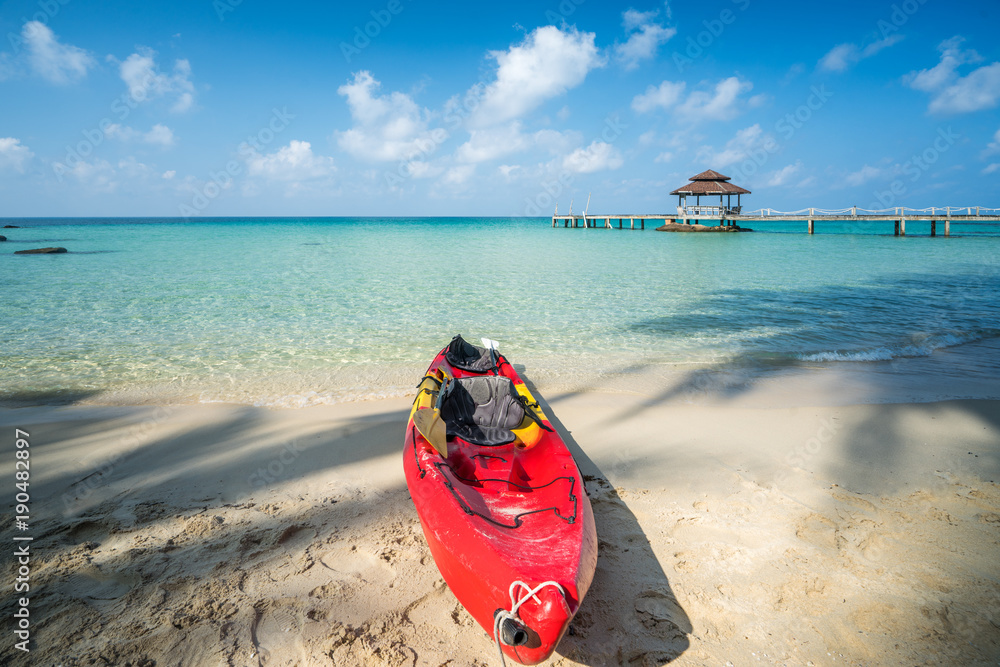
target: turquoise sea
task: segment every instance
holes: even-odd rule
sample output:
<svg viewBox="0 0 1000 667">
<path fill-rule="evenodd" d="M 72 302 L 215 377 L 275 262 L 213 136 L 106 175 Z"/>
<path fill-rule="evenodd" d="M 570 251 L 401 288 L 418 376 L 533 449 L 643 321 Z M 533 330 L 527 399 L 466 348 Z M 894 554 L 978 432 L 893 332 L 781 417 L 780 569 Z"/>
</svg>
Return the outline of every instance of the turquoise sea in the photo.
<svg viewBox="0 0 1000 667">
<path fill-rule="evenodd" d="M 822 224 L 811 237 L 804 224 L 761 223 L 752 234 L 665 234 L 652 231 L 552 228 L 547 219 L 473 218 L 84 219 L 0 219 L 7 242 L 0 244 L 0 399 L 9 405 L 52 400 L 116 403 L 219 401 L 292 407 L 408 393 L 431 358 L 455 333 L 499 339 L 504 352 L 538 382 L 567 387 L 580 375 L 621 379 L 640 369 L 662 374 L 738 368 L 748 377 L 803 368 L 878 368 L 970 349 L 951 379 L 971 379 L 978 395 L 1000 392 L 1000 225 L 952 223 L 952 238 L 929 238 L 929 224 L 908 223 L 906 238 L 893 237 L 891 224 Z M 14 256 L 16 249 L 63 245 L 69 254 Z"/>
</svg>

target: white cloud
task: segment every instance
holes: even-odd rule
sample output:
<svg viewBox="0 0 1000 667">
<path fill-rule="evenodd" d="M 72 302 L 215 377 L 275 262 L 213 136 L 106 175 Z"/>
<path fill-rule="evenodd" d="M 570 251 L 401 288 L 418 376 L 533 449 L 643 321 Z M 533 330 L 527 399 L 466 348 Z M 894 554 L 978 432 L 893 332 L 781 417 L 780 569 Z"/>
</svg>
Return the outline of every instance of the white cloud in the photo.
<svg viewBox="0 0 1000 667">
<path fill-rule="evenodd" d="M 850 186 L 859 186 L 878 177 L 882 174 L 882 170 L 865 164 L 860 170 L 850 173 L 843 178 L 843 185 Z"/>
<path fill-rule="evenodd" d="M 91 163 L 84 160 L 78 161 L 70 168 L 62 172 L 70 175 L 81 183 L 86 185 L 88 190 L 92 192 L 111 193 L 117 190 L 119 183 L 115 179 L 116 173 L 114 167 L 105 160 L 98 159 Z"/>
<path fill-rule="evenodd" d="M 32 151 L 26 146 L 20 143 L 20 140 L 12 137 L 0 137 L 0 169 L 10 168 L 20 173 L 25 173 L 28 163 L 34 155 Z"/>
<path fill-rule="evenodd" d="M 163 171 L 162 178 L 165 180 L 169 180 L 173 179 L 176 175 L 176 171 L 174 170 L 169 170 L 164 172 Z"/>
<path fill-rule="evenodd" d="M 162 97 L 175 97 L 171 110 L 175 112 L 185 112 L 193 106 L 195 88 L 190 79 L 192 69 L 187 59 L 179 59 L 175 61 L 173 73 L 169 75 L 158 70 L 155 60 L 156 53 L 151 49 L 139 46 L 136 53 L 131 54 L 127 59 L 119 64 L 120 76 L 127 86 L 132 99 L 137 103 Z"/>
<path fill-rule="evenodd" d="M 835 46 L 819 61 L 818 65 L 821 70 L 837 72 L 845 71 L 855 64 L 878 53 L 878 52 L 895 44 L 902 40 L 904 36 L 896 34 L 871 43 L 863 48 L 854 43 L 846 43 Z"/>
<path fill-rule="evenodd" d="M 476 166 L 472 164 L 467 165 L 461 165 L 448 169 L 441 179 L 444 184 L 452 186 L 464 185 L 474 174 Z"/>
<path fill-rule="evenodd" d="M 1000 170 L 1000 163 L 992 163 L 983 169 L 981 173 L 985 175 L 991 174 L 999 170 Z"/>
<path fill-rule="evenodd" d="M 711 91 L 699 90 L 693 91 L 681 102 L 685 86 L 684 82 L 663 81 L 659 86 L 649 86 L 645 93 L 636 96 L 632 102 L 632 109 L 639 113 L 645 113 L 658 108 L 667 109 L 673 107 L 679 115 L 690 120 L 729 120 L 738 115 L 741 104 L 741 95 L 753 89 L 752 83 L 734 76 L 719 81 Z M 759 106 L 767 99 L 757 95 L 752 106 Z"/>
<path fill-rule="evenodd" d="M 1000 129 L 998 129 L 993 136 L 993 141 L 989 143 L 982 153 L 981 157 L 986 157 L 993 154 L 1000 153 Z"/>
<path fill-rule="evenodd" d="M 964 77 L 960 77 L 951 85 L 938 92 L 929 105 L 929 111 L 936 113 L 966 113 L 996 107 L 1000 94 L 1000 61 L 977 69 Z"/>
<path fill-rule="evenodd" d="M 146 164 L 139 162 L 133 155 L 118 161 L 118 168 L 126 175 L 130 177 L 142 177 L 150 174 L 152 171 Z"/>
<path fill-rule="evenodd" d="M 157 124 L 152 127 L 150 131 L 143 133 L 131 127 L 118 124 L 110 124 L 105 130 L 105 136 L 111 139 L 116 139 L 122 141 L 130 141 L 138 139 L 149 144 L 159 145 L 166 148 L 175 144 L 175 138 L 171 129 L 166 126 L 161 124 Z"/>
<path fill-rule="evenodd" d="M 519 120 L 503 125 L 495 127 L 470 130 L 470 138 L 455 151 L 454 158 L 461 163 L 480 163 L 536 148 L 555 154 L 563 153 L 573 145 L 580 142 L 578 133 L 570 132 L 562 132 L 550 129 L 541 130 L 531 134 L 524 134 Z"/>
<path fill-rule="evenodd" d="M 659 14 L 659 10 L 653 10 L 646 12 L 642 12 L 631 8 L 622 13 L 623 21 L 623 25 L 627 32 L 631 32 L 650 22 Z"/>
<path fill-rule="evenodd" d="M 435 165 L 425 161 L 418 160 L 414 160 L 406 163 L 407 173 L 411 178 L 431 178 L 439 175 L 445 171 L 443 167 Z"/>
<path fill-rule="evenodd" d="M 686 86 L 685 82 L 677 82 L 663 81 L 658 87 L 650 85 L 644 94 L 637 95 L 632 102 L 632 109 L 640 113 L 646 113 L 659 107 L 665 109 L 672 107 L 678 103 Z"/>
<path fill-rule="evenodd" d="M 133 139 L 139 135 L 139 132 L 132 128 L 127 126 L 123 126 L 119 124 L 110 124 L 105 130 L 105 136 L 110 139 L 117 139 L 123 141 L 128 141 Z"/>
<path fill-rule="evenodd" d="M 0 53 L 0 81 L 17 76 L 30 71 L 54 84 L 66 84 L 83 78 L 95 62 L 92 56 L 85 50 L 75 46 L 60 43 L 53 31 L 40 21 L 28 21 L 23 26 L 20 35 L 8 34 L 9 39 L 15 48 L 15 54 Z"/>
<path fill-rule="evenodd" d="M 246 156 L 249 176 L 260 176 L 268 180 L 287 182 L 299 182 L 320 179 L 331 175 L 336 169 L 332 158 L 313 154 L 310 142 L 293 140 L 289 144 L 270 154 L 262 154 L 254 152 Z"/>
<path fill-rule="evenodd" d="M 957 69 L 959 65 L 980 60 L 980 56 L 973 50 L 963 51 L 960 47 L 964 39 L 957 36 L 949 39 L 939 44 L 938 49 L 941 53 L 939 63 L 932 68 L 910 73 L 905 79 L 908 84 L 912 88 L 926 92 L 934 92 L 942 88 L 957 78 Z"/>
<path fill-rule="evenodd" d="M 504 164 L 498 166 L 497 170 L 503 177 L 507 183 L 510 183 L 516 179 L 524 170 L 521 165 L 510 165 Z"/>
<path fill-rule="evenodd" d="M 573 28 L 562 30 L 553 26 L 543 26 L 528 34 L 522 43 L 512 46 L 506 51 L 494 51 L 489 54 L 498 64 L 496 80 L 485 87 L 479 105 L 470 118 L 472 127 L 483 127 L 516 119 L 535 109 L 545 101 L 563 94 L 581 83 L 590 71 L 605 64 L 594 43 L 595 33 L 582 33 Z"/>
<path fill-rule="evenodd" d="M 377 95 L 380 83 L 366 70 L 355 73 L 353 81 L 338 87 L 338 93 L 346 98 L 355 126 L 349 130 L 335 133 L 339 147 L 355 157 L 370 162 L 408 160 L 429 156 L 449 135 L 443 128 L 428 130 L 430 112 L 420 109 L 408 95 L 396 91 L 388 95 Z"/>
<path fill-rule="evenodd" d="M 845 71 L 849 66 L 854 56 L 857 52 L 857 45 L 846 43 L 833 47 L 819 62 L 820 69 L 831 71 Z"/>
<path fill-rule="evenodd" d="M 160 124 L 155 124 L 151 130 L 143 135 L 143 140 L 147 143 L 160 145 L 164 147 L 168 147 L 173 145 L 175 141 L 173 133 L 167 126 Z"/>
<path fill-rule="evenodd" d="M 521 123 L 515 122 L 497 127 L 471 130 L 469 140 L 460 146 L 454 154 L 457 161 L 467 163 L 476 163 L 491 160 L 524 150 L 531 144 L 530 139 L 521 132 Z"/>
<path fill-rule="evenodd" d="M 713 169 L 720 169 L 744 160 L 753 152 L 763 151 L 765 155 L 773 153 L 777 148 L 777 143 L 773 136 L 764 132 L 759 124 L 755 124 L 737 132 L 726 144 L 720 152 L 709 146 L 702 147 L 698 152 L 698 160 Z"/>
<path fill-rule="evenodd" d="M 957 36 L 941 42 L 938 48 L 941 54 L 939 63 L 932 68 L 912 72 L 903 79 L 911 88 L 932 94 L 928 110 L 932 113 L 966 113 L 995 107 L 1000 99 L 1000 61 L 979 67 L 963 77 L 958 74 L 959 66 L 983 60 L 974 50 L 964 50 L 960 47 L 964 39 Z"/>
<path fill-rule="evenodd" d="M 719 81 L 712 92 L 702 91 L 693 91 L 678 109 L 679 113 L 691 119 L 703 119 L 728 120 L 734 118 L 739 112 L 740 95 L 751 90 L 754 86 L 751 82 L 742 80 L 734 76 Z"/>
<path fill-rule="evenodd" d="M 658 23 L 651 22 L 658 15 L 659 11 L 641 12 L 632 9 L 623 12 L 623 24 L 628 35 L 627 41 L 623 44 L 617 44 L 614 49 L 616 59 L 621 62 L 626 70 L 631 70 L 637 68 L 640 61 L 653 58 L 659 45 L 665 43 L 677 33 L 676 28 L 668 28 Z"/>
<path fill-rule="evenodd" d="M 796 162 L 796 163 L 788 165 L 781 169 L 771 173 L 768 178 L 767 183 L 768 186 L 778 186 L 785 185 L 791 177 L 795 175 L 801 170 L 802 166 L 801 160 Z"/>
<path fill-rule="evenodd" d="M 671 151 L 666 151 L 659 154 L 654 158 L 654 162 L 661 163 L 667 163 L 673 159 L 674 155 Z"/>
<path fill-rule="evenodd" d="M 613 170 L 623 166 L 624 160 L 619 150 L 609 143 L 594 140 L 587 148 L 580 148 L 565 157 L 562 164 L 564 168 L 576 173 L 590 173 L 605 170 Z"/>
<path fill-rule="evenodd" d="M 22 33 L 28 63 L 34 72 L 53 83 L 64 84 L 81 78 L 86 75 L 87 69 L 93 66 L 94 60 L 86 51 L 76 46 L 61 44 L 50 28 L 38 21 L 29 21 L 23 26 Z"/>
</svg>

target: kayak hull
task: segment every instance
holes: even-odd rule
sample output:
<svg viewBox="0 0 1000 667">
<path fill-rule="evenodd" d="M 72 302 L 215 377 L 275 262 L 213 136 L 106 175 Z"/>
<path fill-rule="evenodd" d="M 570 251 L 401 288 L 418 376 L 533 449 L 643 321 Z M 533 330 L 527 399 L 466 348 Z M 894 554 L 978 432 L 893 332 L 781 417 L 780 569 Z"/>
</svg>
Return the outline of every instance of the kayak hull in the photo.
<svg viewBox="0 0 1000 667">
<path fill-rule="evenodd" d="M 518 443 L 496 446 L 478 446 L 454 437 L 447 444 L 447 458 L 437 452 L 414 425 L 413 413 L 422 408 L 419 395 L 406 430 L 403 460 L 407 484 L 419 515 L 423 532 L 438 569 L 456 597 L 494 641 L 494 615 L 500 610 L 510 611 L 514 600 L 521 600 L 526 590 L 551 581 L 562 587 L 546 586 L 520 605 L 517 615 L 524 628 L 523 645 L 501 645 L 506 656 L 522 664 L 535 665 L 548 658 L 564 635 L 592 581 L 597 562 L 597 538 L 593 513 L 578 469 L 566 445 L 554 430 L 545 430 L 538 441 L 527 448 Z M 451 367 L 442 349 L 428 369 L 428 376 L 468 377 L 476 374 Z M 521 395 L 531 396 L 513 367 L 502 356 L 495 373 L 508 377 Z M 546 428 L 552 428 L 548 419 L 537 409 Z"/>
</svg>

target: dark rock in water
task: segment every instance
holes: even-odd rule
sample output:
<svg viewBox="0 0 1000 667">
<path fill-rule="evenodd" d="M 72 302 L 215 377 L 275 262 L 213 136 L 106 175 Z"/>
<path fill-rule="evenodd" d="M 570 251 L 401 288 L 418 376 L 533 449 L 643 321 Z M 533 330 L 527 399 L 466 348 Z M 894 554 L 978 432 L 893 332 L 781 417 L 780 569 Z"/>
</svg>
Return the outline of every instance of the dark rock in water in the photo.
<svg viewBox="0 0 1000 667">
<path fill-rule="evenodd" d="M 49 254 L 68 253 L 67 249 L 62 247 L 48 247 L 46 248 L 32 249 L 16 251 L 14 254 Z"/>
<path fill-rule="evenodd" d="M 15 225 L 6 225 L 2 228 L 8 229 L 13 228 L 20 228 L 19 226 Z"/>
<path fill-rule="evenodd" d="M 3 242 L 7 241 L 7 237 L 5 236 L 0 235 L 0 242 Z"/>
<path fill-rule="evenodd" d="M 707 232 L 724 233 L 747 232 L 752 232 L 752 229 L 735 226 L 719 226 L 717 225 L 709 226 L 698 224 L 687 224 L 675 222 L 666 222 L 663 226 L 656 228 L 656 231 L 671 232 Z"/>
</svg>

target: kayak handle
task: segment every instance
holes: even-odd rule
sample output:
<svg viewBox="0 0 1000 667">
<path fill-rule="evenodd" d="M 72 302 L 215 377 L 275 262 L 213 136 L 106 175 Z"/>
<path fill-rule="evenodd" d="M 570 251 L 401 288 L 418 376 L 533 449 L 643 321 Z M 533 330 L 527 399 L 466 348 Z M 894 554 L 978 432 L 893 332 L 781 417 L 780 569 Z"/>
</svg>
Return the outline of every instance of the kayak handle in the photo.
<svg viewBox="0 0 1000 667">
<path fill-rule="evenodd" d="M 527 643 L 529 639 L 529 635 L 522 624 L 510 617 L 505 617 L 500 624 L 500 638 L 503 643 L 510 646 L 521 646 Z M 494 615 L 496 615 L 505 610 L 498 608 Z"/>
</svg>

